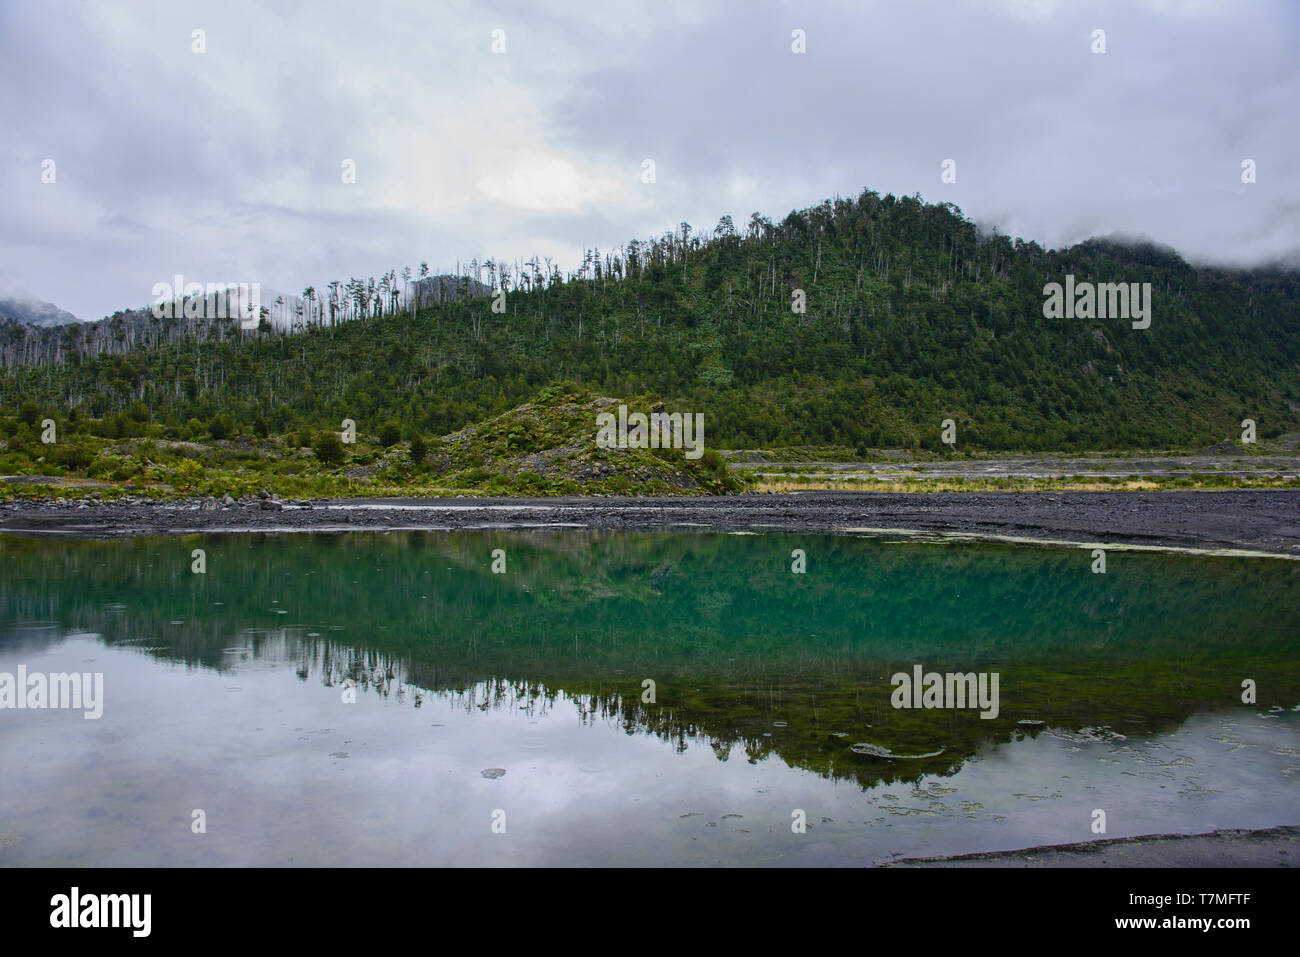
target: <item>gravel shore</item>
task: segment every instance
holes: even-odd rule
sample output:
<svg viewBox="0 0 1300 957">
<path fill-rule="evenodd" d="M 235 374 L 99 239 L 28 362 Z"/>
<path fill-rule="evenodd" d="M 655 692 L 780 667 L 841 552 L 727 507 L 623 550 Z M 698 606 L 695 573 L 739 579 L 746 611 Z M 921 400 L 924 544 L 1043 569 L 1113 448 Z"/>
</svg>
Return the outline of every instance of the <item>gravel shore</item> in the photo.
<svg viewBox="0 0 1300 957">
<path fill-rule="evenodd" d="M 571 527 L 602 529 L 665 529 L 845 532 L 864 529 L 1060 542 L 1207 550 L 1239 550 L 1300 557 L 1300 489 L 1243 491 L 1011 492 L 914 493 L 828 492 L 668 498 L 577 497 L 561 498 L 350 499 L 297 502 L 255 499 L 224 505 L 216 500 L 181 502 L 134 502 L 107 504 L 84 500 L 3 503 L 0 507 L 0 532 L 58 537 L 107 537 L 222 532 Z"/>
<path fill-rule="evenodd" d="M 886 867 L 955 868 L 987 867 L 1060 868 L 1144 867 L 1183 868 L 1293 867 L 1300 863 L 1300 827 L 1281 827 L 1263 830 L 1226 830 L 1196 835 L 1154 835 L 950 857 L 905 859 L 889 863 Z"/>
</svg>

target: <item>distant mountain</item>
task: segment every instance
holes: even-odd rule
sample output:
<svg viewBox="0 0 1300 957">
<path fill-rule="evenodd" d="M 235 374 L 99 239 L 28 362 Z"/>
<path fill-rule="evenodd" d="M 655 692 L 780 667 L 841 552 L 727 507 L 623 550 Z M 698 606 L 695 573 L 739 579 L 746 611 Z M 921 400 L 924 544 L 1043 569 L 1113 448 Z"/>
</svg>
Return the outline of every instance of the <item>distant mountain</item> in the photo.
<svg viewBox="0 0 1300 957">
<path fill-rule="evenodd" d="M 260 304 L 271 329 L 284 332 L 296 331 L 303 325 L 328 325 L 351 317 L 358 309 L 347 289 L 342 292 L 341 299 L 349 299 L 346 304 L 341 301 L 331 311 L 323 288 L 311 302 L 299 296 L 263 286 L 260 290 Z M 474 279 L 447 274 L 413 280 L 403 288 L 393 278 L 394 302 L 378 308 L 400 308 L 432 306 L 472 297 L 484 297 L 492 294 L 489 286 Z M 0 326 L 9 320 L 31 327 L 47 328 L 71 324 L 83 324 L 83 320 L 53 304 L 23 293 L 0 295 Z M 209 316 L 236 317 L 240 314 L 236 287 L 203 297 L 207 301 L 198 311 L 199 321 L 193 324 L 206 332 Z M 153 304 L 120 310 L 104 320 L 117 318 L 138 326 L 148 325 Z M 187 321 L 183 301 L 178 297 L 172 308 L 177 324 L 187 331 L 193 321 Z M 359 311 L 370 312 L 379 296 L 372 292 L 361 292 L 368 302 Z M 133 345 L 148 340 L 145 336 L 129 335 L 125 338 Z"/>
<path fill-rule="evenodd" d="M 46 327 L 77 323 L 82 322 L 78 317 L 48 302 L 24 295 L 0 296 L 0 317 L 9 318 L 28 325 Z"/>
<path fill-rule="evenodd" d="M 402 282 L 394 271 L 385 275 L 309 288 L 310 296 L 300 296 L 258 284 L 232 284 L 193 296 L 161 296 L 156 303 L 119 310 L 99 320 L 85 322 L 51 305 L 24 295 L 0 299 L 0 366 L 60 364 L 74 352 L 83 360 L 106 354 L 122 354 L 188 340 L 240 340 L 265 334 L 290 335 L 405 311 L 441 308 L 457 302 L 491 295 L 491 287 L 471 277 L 442 274 Z"/>
</svg>

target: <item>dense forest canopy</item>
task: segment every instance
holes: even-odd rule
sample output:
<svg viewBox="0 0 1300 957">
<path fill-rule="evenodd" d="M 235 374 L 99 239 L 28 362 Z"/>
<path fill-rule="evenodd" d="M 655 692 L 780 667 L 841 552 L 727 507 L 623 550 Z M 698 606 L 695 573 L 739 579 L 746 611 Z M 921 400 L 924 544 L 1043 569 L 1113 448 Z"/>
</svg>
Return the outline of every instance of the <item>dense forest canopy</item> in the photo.
<svg viewBox="0 0 1300 957">
<path fill-rule="evenodd" d="M 1290 270 L 1194 268 L 1168 249 L 1095 239 L 1060 251 L 980 231 L 955 206 L 865 192 L 855 199 L 834 199 L 774 222 L 756 214 L 737 227 L 728 216 L 705 233 L 684 222 L 674 231 L 612 251 L 589 250 L 580 268 L 565 276 L 549 261 L 470 263 L 466 295 L 411 296 L 411 271 L 304 291 L 303 321 L 243 331 L 236 320 L 156 319 L 145 309 L 89 325 L 36 329 L 15 323 L 0 325 L 0 398 L 10 415 L 26 401 L 48 415 L 104 419 L 123 436 L 139 422 L 161 423 L 178 436 L 217 419 L 234 432 L 334 427 L 349 417 L 364 431 L 393 420 L 412 432 L 444 434 L 517 405 L 557 380 L 573 380 L 604 395 L 659 394 L 675 408 L 705 413 L 710 447 L 827 445 L 940 449 L 940 421 L 956 420 L 959 448 L 970 450 L 1061 450 L 1198 447 L 1239 433 L 1242 418 L 1255 419 L 1262 439 L 1300 428 L 1300 274 Z M 1134 329 L 1128 318 L 1044 319 L 1044 287 L 1071 274 L 1077 282 L 1151 283 L 1152 319 L 1149 329 Z"/>
</svg>

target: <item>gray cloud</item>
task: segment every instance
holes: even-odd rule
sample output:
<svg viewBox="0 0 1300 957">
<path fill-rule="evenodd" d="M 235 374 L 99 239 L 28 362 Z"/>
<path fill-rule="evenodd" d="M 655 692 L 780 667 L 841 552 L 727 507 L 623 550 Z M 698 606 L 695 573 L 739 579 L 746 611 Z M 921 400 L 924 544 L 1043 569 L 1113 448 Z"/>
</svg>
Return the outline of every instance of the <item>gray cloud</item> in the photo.
<svg viewBox="0 0 1300 957">
<path fill-rule="evenodd" d="M 1051 246 L 1117 232 L 1150 236 L 1196 261 L 1254 265 L 1300 254 L 1295 183 L 1300 175 L 1300 130 L 1289 118 L 1300 98 L 1300 8 L 1286 0 L 1073 2 L 1049 0 L 916 0 L 906 3 L 703 3 L 656 9 L 629 2 L 553 5 L 394 2 L 262 6 L 237 0 L 179 5 L 153 0 L 121 4 L 12 0 L 0 7 L 1 279 L 88 318 L 148 301 L 152 284 L 180 273 L 199 281 L 257 281 L 289 291 L 426 260 L 437 270 L 472 257 L 550 255 L 565 269 L 577 266 L 583 246 L 611 247 L 688 222 L 705 231 L 725 212 L 740 221 L 757 209 L 770 216 L 864 188 L 954 202 L 980 223 Z M 1258 163 L 1258 183 L 1242 185 L 1239 165 L 1248 157 Z M 957 184 L 940 183 L 940 163 L 957 160 Z M 806 30 L 807 54 L 791 53 L 791 30 Z M 1090 53 L 1092 30 L 1106 30 L 1107 53 Z M 344 159 L 357 162 L 356 185 L 339 181 Z M 644 158 L 657 162 L 656 183 L 639 181 Z M 40 182 L 45 158 L 56 160 L 57 183 Z M 490 52 L 493 29 L 505 30 L 506 54 Z M 206 30 L 207 53 L 190 51 L 194 29 Z"/>
</svg>

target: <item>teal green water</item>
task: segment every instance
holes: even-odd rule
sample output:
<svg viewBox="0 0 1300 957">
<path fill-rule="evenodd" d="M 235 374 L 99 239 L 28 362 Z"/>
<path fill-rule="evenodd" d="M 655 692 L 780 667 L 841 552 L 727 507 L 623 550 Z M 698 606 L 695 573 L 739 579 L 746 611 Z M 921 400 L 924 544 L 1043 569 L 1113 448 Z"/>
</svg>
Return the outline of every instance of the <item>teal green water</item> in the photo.
<svg viewBox="0 0 1300 957">
<path fill-rule="evenodd" d="M 1092 839 L 1097 809 L 1106 812 L 1106 836 L 1300 823 L 1300 562 L 1111 552 L 1105 574 L 1093 574 L 1090 550 L 903 543 L 839 536 L 548 531 L 226 536 L 91 542 L 0 538 L 0 672 L 102 671 L 105 713 L 96 721 L 69 710 L 0 710 L 0 864 L 854 864 Z M 926 671 L 999 674 L 998 717 L 984 720 L 975 708 L 895 709 L 891 675 Z M 807 573 L 791 573 L 794 548 L 806 552 Z M 205 551 L 206 574 L 192 572 L 193 549 Z M 1245 679 L 1257 683 L 1257 702 L 1242 703 Z M 492 572 L 494 549 L 503 551 L 505 573 Z M 207 831 L 194 833 L 195 810 L 202 810 Z"/>
</svg>

